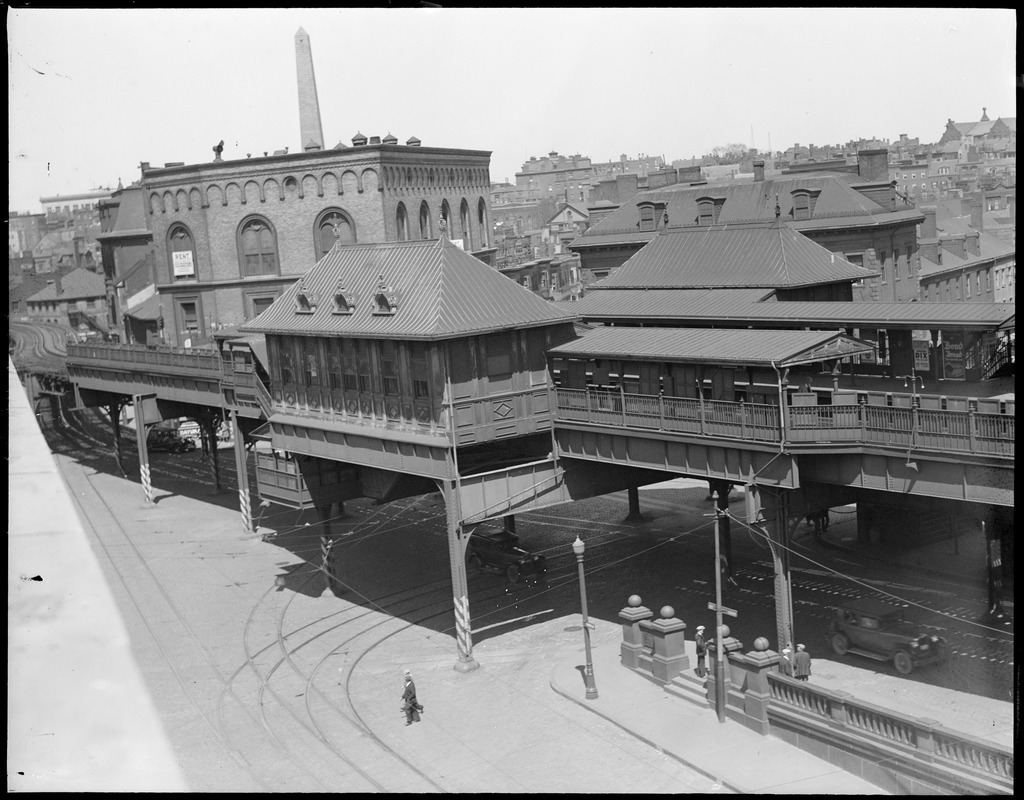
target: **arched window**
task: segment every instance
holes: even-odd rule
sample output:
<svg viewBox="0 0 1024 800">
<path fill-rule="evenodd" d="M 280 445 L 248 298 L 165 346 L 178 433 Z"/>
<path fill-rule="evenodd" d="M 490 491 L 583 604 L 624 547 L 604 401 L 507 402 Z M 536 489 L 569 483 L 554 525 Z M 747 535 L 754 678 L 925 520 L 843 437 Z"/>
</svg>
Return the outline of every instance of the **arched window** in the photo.
<svg viewBox="0 0 1024 800">
<path fill-rule="evenodd" d="M 404 203 L 400 202 L 397 207 L 396 216 L 397 237 L 399 241 L 409 241 L 409 232 L 408 217 Z"/>
<path fill-rule="evenodd" d="M 447 200 L 443 200 L 441 205 L 440 216 L 444 220 L 447 233 L 449 238 L 451 238 L 452 231 L 450 207 Z"/>
<path fill-rule="evenodd" d="M 429 207 L 426 201 L 423 201 L 420 206 L 419 221 L 420 236 L 423 240 L 432 238 L 432 228 Z"/>
<path fill-rule="evenodd" d="M 460 216 L 462 229 L 462 233 L 464 240 L 464 249 L 471 251 L 475 249 L 472 236 L 470 221 L 470 216 L 469 207 L 467 201 L 463 199 L 460 206 Z"/>
<path fill-rule="evenodd" d="M 178 223 L 170 228 L 167 239 L 167 251 L 170 262 L 171 274 L 174 281 L 197 279 L 197 262 L 195 253 L 194 240 L 190 231 L 185 225 Z"/>
<path fill-rule="evenodd" d="M 481 247 L 488 247 L 488 233 L 487 210 L 485 202 L 482 197 L 478 202 L 478 227 L 480 231 L 481 240 Z"/>
<path fill-rule="evenodd" d="M 239 229 L 238 240 L 238 249 L 240 256 L 242 277 L 279 274 L 279 264 L 275 232 L 268 221 L 260 217 L 253 217 L 243 222 Z"/>
<path fill-rule="evenodd" d="M 318 217 L 315 228 L 316 254 L 318 260 L 327 254 L 334 246 L 336 242 L 342 245 L 356 244 L 356 234 L 354 224 L 350 217 L 342 210 L 335 208 L 324 210 Z"/>
<path fill-rule="evenodd" d="M 639 206 L 640 216 L 640 231 L 654 231 L 656 227 L 654 206 L 649 204 Z"/>
</svg>

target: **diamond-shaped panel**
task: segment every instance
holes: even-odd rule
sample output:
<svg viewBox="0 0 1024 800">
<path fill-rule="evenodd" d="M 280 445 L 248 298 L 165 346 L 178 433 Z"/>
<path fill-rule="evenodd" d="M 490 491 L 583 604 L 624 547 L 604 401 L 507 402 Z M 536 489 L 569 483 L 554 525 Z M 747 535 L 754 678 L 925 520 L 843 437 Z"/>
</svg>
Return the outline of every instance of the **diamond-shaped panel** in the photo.
<svg viewBox="0 0 1024 800">
<path fill-rule="evenodd" d="M 506 402 L 502 402 L 494 407 L 494 414 L 497 419 L 507 419 L 513 412 L 513 407 Z"/>
</svg>

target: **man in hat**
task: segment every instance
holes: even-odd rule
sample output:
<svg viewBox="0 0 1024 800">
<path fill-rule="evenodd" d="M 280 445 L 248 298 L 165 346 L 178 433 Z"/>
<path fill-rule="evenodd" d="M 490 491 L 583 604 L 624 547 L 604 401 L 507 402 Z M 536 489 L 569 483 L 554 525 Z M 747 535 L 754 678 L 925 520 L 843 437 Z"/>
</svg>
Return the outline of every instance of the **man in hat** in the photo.
<svg viewBox="0 0 1024 800">
<path fill-rule="evenodd" d="M 793 657 L 793 677 L 801 681 L 807 681 L 811 673 L 811 658 L 805 649 L 803 644 L 797 644 L 797 651 Z"/>
<path fill-rule="evenodd" d="M 791 657 L 791 649 L 787 647 L 782 649 L 782 659 L 779 664 L 780 670 L 784 675 L 791 677 L 794 675 L 793 664 Z"/>
<path fill-rule="evenodd" d="M 704 634 L 705 626 L 699 625 L 696 629 L 695 639 L 697 659 L 697 668 L 694 670 L 698 677 L 704 678 L 707 672 L 706 666 L 707 643 Z"/>
<path fill-rule="evenodd" d="M 405 670 L 404 675 L 403 704 L 402 708 L 406 715 L 407 720 L 406 725 L 410 725 L 414 722 L 420 721 L 420 713 L 423 709 L 422 705 L 418 704 L 415 685 L 409 670 Z"/>
</svg>

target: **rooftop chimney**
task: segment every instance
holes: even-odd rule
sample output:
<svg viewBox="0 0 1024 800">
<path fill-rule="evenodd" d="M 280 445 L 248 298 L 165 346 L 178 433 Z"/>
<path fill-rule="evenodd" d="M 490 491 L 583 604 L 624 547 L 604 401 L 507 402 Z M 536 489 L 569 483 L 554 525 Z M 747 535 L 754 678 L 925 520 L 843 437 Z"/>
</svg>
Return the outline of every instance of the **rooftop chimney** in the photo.
<svg viewBox="0 0 1024 800">
<path fill-rule="evenodd" d="M 862 150 L 858 152 L 858 173 L 861 179 L 871 182 L 882 182 L 888 180 L 888 149 L 874 149 L 872 150 Z"/>
<path fill-rule="evenodd" d="M 966 236 L 963 234 L 955 234 L 944 236 L 940 241 L 941 247 L 961 259 L 965 259 L 967 254 L 966 247 Z"/>
<path fill-rule="evenodd" d="M 984 231 L 984 224 L 982 200 L 976 199 L 971 201 L 969 206 L 971 221 L 971 225 L 976 231 Z"/>
<path fill-rule="evenodd" d="M 966 248 L 968 253 L 975 256 L 980 256 L 980 232 L 976 230 L 966 234 Z"/>
<path fill-rule="evenodd" d="M 765 178 L 765 161 L 761 160 L 757 160 L 753 162 L 754 178 L 755 182 L 763 182 Z"/>
<path fill-rule="evenodd" d="M 936 238 L 937 234 L 936 216 L 937 212 L 937 207 L 922 207 L 921 210 L 925 217 L 921 227 L 921 239 L 931 239 Z"/>
</svg>

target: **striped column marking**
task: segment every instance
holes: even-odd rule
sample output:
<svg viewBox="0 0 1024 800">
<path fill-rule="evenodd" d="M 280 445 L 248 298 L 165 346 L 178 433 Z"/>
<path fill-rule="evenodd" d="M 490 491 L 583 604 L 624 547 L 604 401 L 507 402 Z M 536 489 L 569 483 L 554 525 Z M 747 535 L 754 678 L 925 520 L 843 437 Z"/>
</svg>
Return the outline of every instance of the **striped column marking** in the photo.
<svg viewBox="0 0 1024 800">
<path fill-rule="evenodd" d="M 470 625 L 468 596 L 453 597 L 456 623 L 458 654 L 460 661 L 467 661 L 472 659 L 472 642 Z"/>
<path fill-rule="evenodd" d="M 144 491 L 145 499 L 147 503 L 152 503 L 154 496 L 151 478 L 150 467 L 148 463 L 144 463 L 140 465 L 140 473 Z"/>
<path fill-rule="evenodd" d="M 243 532 L 248 534 L 253 532 L 253 528 L 251 512 L 251 504 L 249 490 L 246 488 L 240 488 L 239 493 L 239 499 L 241 512 L 243 520 Z"/>
<path fill-rule="evenodd" d="M 321 544 L 322 566 L 325 579 L 325 585 L 328 590 L 332 589 L 333 579 L 333 570 L 332 557 L 333 539 L 325 535 L 321 535 Z"/>
</svg>

